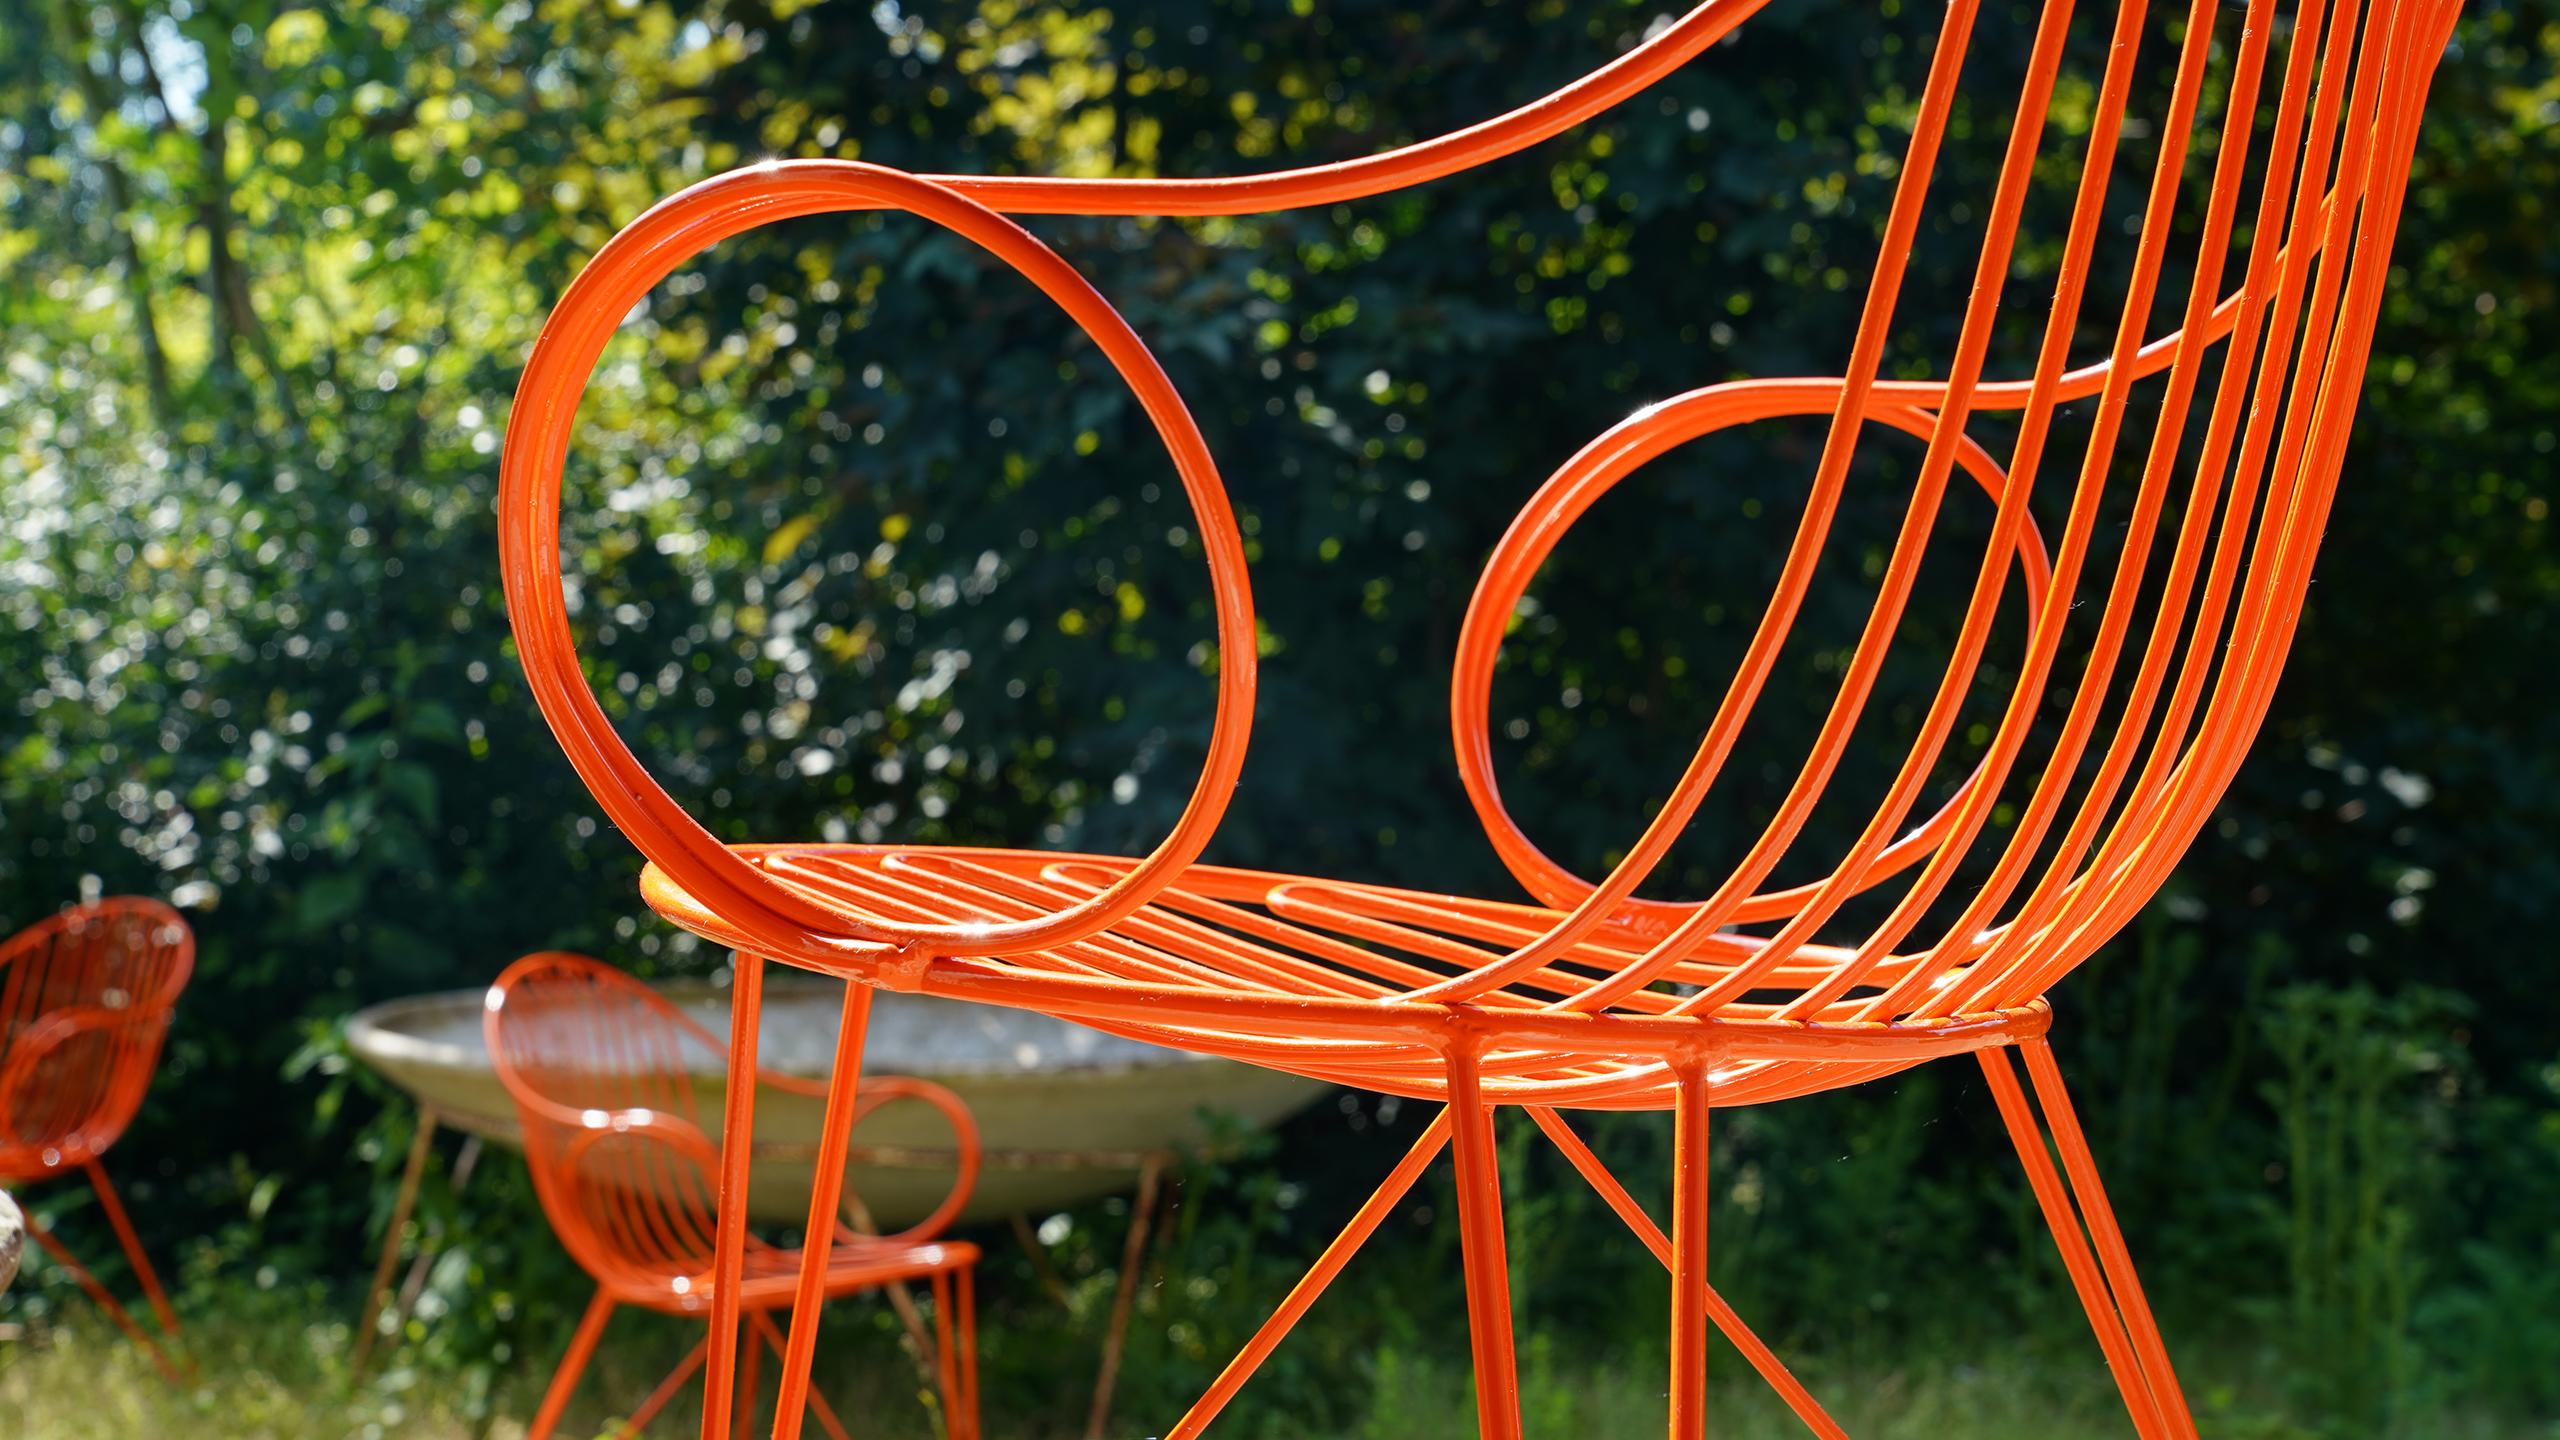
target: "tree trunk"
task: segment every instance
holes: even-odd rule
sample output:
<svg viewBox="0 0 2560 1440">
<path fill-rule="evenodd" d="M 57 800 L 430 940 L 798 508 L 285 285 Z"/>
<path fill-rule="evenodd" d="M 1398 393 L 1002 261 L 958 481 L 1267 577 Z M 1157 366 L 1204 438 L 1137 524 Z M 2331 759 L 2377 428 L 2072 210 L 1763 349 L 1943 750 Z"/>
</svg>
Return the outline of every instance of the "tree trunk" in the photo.
<svg viewBox="0 0 2560 1440">
<path fill-rule="evenodd" d="M 113 112 L 117 101 L 88 61 L 90 48 L 75 35 L 66 37 L 64 52 L 89 112 L 92 162 L 100 172 L 111 210 L 107 222 L 124 274 L 124 281 L 138 336 L 155 423 L 163 430 L 171 428 L 175 417 L 174 396 L 169 367 L 151 299 L 151 279 L 132 232 L 133 197 L 130 183 L 120 164 L 95 141 L 97 119 Z"/>
</svg>

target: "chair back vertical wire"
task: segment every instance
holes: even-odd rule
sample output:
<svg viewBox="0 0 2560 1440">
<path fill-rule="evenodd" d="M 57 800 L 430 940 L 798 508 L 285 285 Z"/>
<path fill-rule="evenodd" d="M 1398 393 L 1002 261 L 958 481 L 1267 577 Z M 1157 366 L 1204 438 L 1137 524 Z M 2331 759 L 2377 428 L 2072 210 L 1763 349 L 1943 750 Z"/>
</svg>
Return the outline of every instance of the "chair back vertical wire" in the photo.
<svg viewBox="0 0 2560 1440">
<path fill-rule="evenodd" d="M 1648 937 L 1644 952 L 1555 1004 L 1580 1010 L 1617 1006 L 1754 920 L 1777 926 L 1711 984 L 1684 987 L 1675 1011 L 1708 1014 L 1801 969 L 1817 944 L 1846 952 L 1818 982 L 1793 986 L 1781 1018 L 1813 1019 L 1849 998 L 1864 1019 L 1926 1019 L 2032 999 L 2127 922 L 2197 833 L 2265 713 L 2334 492 L 2426 85 L 2458 7 L 2443 0 L 2192 0 L 2178 16 L 2139 0 L 2112 5 L 2103 70 L 2072 104 L 2089 108 L 2079 142 L 2048 140 L 2075 6 L 2044 6 L 1992 194 L 1937 197 L 1985 210 L 1980 249 L 1943 380 L 1876 380 L 1897 303 L 1930 304 L 1902 282 L 1974 22 L 1962 3 L 1947 10 L 1843 379 L 1831 382 L 1740 381 L 1729 392 L 1827 382 L 1837 402 L 1792 545 L 1739 669 L 1669 798 L 1598 883 L 1578 881 L 1537 852 L 1492 799 L 1481 747 L 1482 673 L 1453 686 L 1462 772 L 1506 863 L 1563 917 L 1497 959 L 1409 992 L 1413 999 L 1471 1001 L 1547 966 L 1605 924 Z M 1636 898 L 1708 799 L 1801 613 L 1857 448 L 1887 405 L 1911 406 L 1928 419 L 1928 450 L 1826 715 L 1774 814 L 1720 887 L 1690 904 Z M 1969 422 L 2016 410 L 2005 479 L 1949 663 L 1882 799 L 1821 880 L 1781 893 L 1763 888 L 1802 839 L 1862 721 L 1903 619 Z M 2007 281 L 2046 278 L 2017 257 L 2032 175 L 2068 158 L 2078 178 L 2027 380 L 1984 382 Z M 1561 530 L 1631 464 L 1610 455 L 1550 482 L 1488 565 L 1469 627 L 1499 626 Z M 2030 584 L 2025 652 L 2000 691 L 1984 690 L 1986 643 L 2040 492 L 2067 509 L 2047 584 Z M 1664 435 L 1656 415 L 1640 415 L 1585 454 L 1644 446 L 1648 456 L 1736 421 L 1727 406 Z M 1977 755 L 1947 753 L 1960 713 L 1996 694 L 1998 722 Z M 2103 361 L 2067 369 L 2093 309 L 2115 311 Z M 1934 775 L 1955 759 L 1973 766 L 1936 817 L 1913 826 Z M 1859 935 L 1835 933 L 1846 905 L 1862 896 L 1891 910 Z M 2121 214 L 2119 173 L 2143 173 L 2140 210 Z M 2166 84 L 2144 82 L 2156 47 L 2170 67 Z M 1897 896 L 1878 887 L 1919 861 Z M 1802 413 L 1782 403 L 1740 417 Z M 2138 172 L 2135 135 L 2154 153 Z"/>
<path fill-rule="evenodd" d="M 549 952 L 521 959 L 492 987 L 485 1025 L 495 1068 L 517 1106 L 536 1190 L 564 1243 L 592 1273 L 660 1276 L 707 1272 L 712 1254 L 714 1187 L 689 1067 L 698 1038 L 672 1005 L 641 982 L 586 957 Z"/>
</svg>

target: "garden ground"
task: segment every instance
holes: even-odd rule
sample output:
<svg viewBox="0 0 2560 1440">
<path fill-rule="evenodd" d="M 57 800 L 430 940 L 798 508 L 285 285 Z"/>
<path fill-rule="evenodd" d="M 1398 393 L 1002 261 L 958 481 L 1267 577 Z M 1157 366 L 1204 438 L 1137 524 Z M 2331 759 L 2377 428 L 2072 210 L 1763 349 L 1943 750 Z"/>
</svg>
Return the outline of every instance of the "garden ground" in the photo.
<svg viewBox="0 0 2560 1440">
<path fill-rule="evenodd" d="M 515 1359 L 497 1396 L 481 1397 L 466 1380 L 407 1369 L 396 1352 L 362 1385 L 349 1384 L 345 1320 L 311 1318 L 325 1296 L 269 1293 L 232 1315 L 187 1317 L 200 1378 L 184 1390 L 168 1385 L 100 1319 L 73 1313 L 60 1327 L 0 1346 L 0 1412 L 26 1440 L 128 1440 L 135 1436 L 219 1435 L 258 1440 L 520 1440 L 553 1355 Z M 2055 1331 L 1988 1352 L 1810 1357 L 1799 1372 L 1853 1433 L 1867 1440 L 2073 1440 L 2126 1435 L 2130 1428 L 2085 1337 Z M 1392 1351 L 1376 1355 L 1357 1382 L 1370 1398 L 1359 1419 L 1315 1432 L 1293 1428 L 1291 1416 L 1254 1409 L 1250 1388 L 1222 1428 L 1232 1436 L 1295 1440 L 1462 1440 L 1475 1432 L 1462 1359 L 1410 1358 Z M 1534 1437 L 1634 1437 L 1658 1433 L 1662 1400 L 1652 1356 L 1622 1366 L 1558 1358 L 1559 1336 L 1530 1336 L 1524 1354 L 1524 1408 Z M 911 1358 L 852 1323 L 821 1357 L 824 1388 L 862 1440 L 925 1440 L 939 1434 L 922 1398 L 928 1389 Z M 2247 1344 L 2208 1345 L 2190 1340 L 2181 1347 L 2202 1428 L 2219 1440 L 2308 1440 L 2319 1433 L 2280 1414 Z M 660 1318 L 619 1317 L 561 1433 L 579 1438 L 610 1433 L 615 1406 L 644 1394 L 675 1356 L 680 1328 Z M 1718 1440 L 1779 1440 L 1805 1433 L 1729 1353 L 1711 1363 Z M 1055 1396 L 992 1392 L 985 1397 L 987 1432 L 998 1440 L 1062 1440 L 1081 1431 L 1082 1399 L 1069 1387 Z M 2405 1416 L 2392 1440 L 2549 1440 L 2560 1425 L 2473 1415 Z M 692 1434 L 694 1391 L 684 1393 L 649 1435 Z M 1115 1436 L 1151 1435 L 1162 1417 L 1124 1415 L 1113 1426 Z"/>
</svg>

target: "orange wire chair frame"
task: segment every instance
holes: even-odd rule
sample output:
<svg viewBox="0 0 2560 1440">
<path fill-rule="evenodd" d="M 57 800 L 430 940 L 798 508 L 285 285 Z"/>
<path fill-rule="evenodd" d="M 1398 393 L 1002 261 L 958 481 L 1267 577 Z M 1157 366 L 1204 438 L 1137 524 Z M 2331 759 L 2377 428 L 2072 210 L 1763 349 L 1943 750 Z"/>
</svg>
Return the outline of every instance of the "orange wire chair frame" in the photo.
<svg viewBox="0 0 2560 1440">
<path fill-rule="evenodd" d="M 146 1096 L 178 995 L 191 977 L 194 937 L 178 912 L 152 898 L 114 897 L 64 910 L 0 943 L 0 1184 L 16 1184 L 78 1171 L 85 1173 L 138 1278 L 165 1338 L 177 1339 L 178 1321 L 100 1158 L 125 1131 Z M 181 1371 L 102 1284 L 45 1227 L 29 1222 L 34 1240 L 174 1382 Z"/>
<path fill-rule="evenodd" d="M 829 1238 L 817 1298 L 800 1301 L 801 1252 L 746 1239 L 746 1264 L 724 1278 L 714 1278 L 714 1233 L 733 1207 L 714 1206 L 720 1151 L 699 1126 L 689 1063 L 701 1054 L 726 1055 L 724 1043 L 642 982 L 586 956 L 547 951 L 509 966 L 488 993 L 483 1029 L 496 1072 L 516 1105 L 537 1193 L 561 1241 L 598 1287 L 528 1433 L 531 1440 L 551 1435 L 615 1308 L 627 1304 L 690 1317 L 701 1315 L 726 1295 L 749 1317 L 749 1393 L 760 1342 L 780 1357 L 784 1338 L 765 1312 L 800 1302 L 808 1314 L 824 1299 L 914 1281 L 931 1283 L 939 1337 L 933 1358 L 952 1440 L 973 1440 L 978 1432 L 973 1287 L 975 1246 L 936 1239 L 964 1207 L 976 1180 L 981 1152 L 975 1120 L 957 1096 L 938 1084 L 901 1077 L 869 1077 L 853 1119 L 890 1102 L 916 1101 L 940 1111 L 955 1133 L 956 1174 L 951 1190 L 927 1218 L 893 1235 L 867 1235 L 840 1220 L 823 1227 Z M 628 1418 L 625 1433 L 637 1435 L 703 1364 L 714 1335 L 699 1343 Z M 818 1097 L 827 1087 L 776 1071 L 750 1070 L 744 1082 Z M 808 1391 L 804 1401 L 835 1440 L 847 1433 L 821 1396 Z"/>
<path fill-rule="evenodd" d="M 1535 903 L 1507 903 L 1198 865 L 1244 762 L 1257 670 L 1245 550 L 1205 440 L 1153 356 L 1111 304 L 1008 214 L 1223 215 L 1344 202 L 1408 187 L 1511 154 L 1619 104 L 1729 35 L 1767 0 L 1707 0 L 1592 75 L 1488 122 L 1363 160 L 1244 178 L 1173 180 L 921 176 L 845 161 L 774 161 L 703 182 L 651 208 L 606 245 L 563 295 L 526 365 L 503 456 L 501 543 L 512 624 L 535 697 L 582 779 L 650 860 L 643 895 L 665 917 L 740 951 L 738 1016 L 754 1014 L 765 957 L 874 985 L 1042 1010 L 1119 1033 L 1447 1104 L 1444 1112 L 1170 1438 L 1197 1437 L 1439 1151 L 1453 1148 L 1481 1433 L 1520 1434 L 1493 1134 L 1495 1109 L 1520 1105 L 1672 1270 L 1670 1434 L 1703 1434 L 1706 1327 L 1722 1329 L 1818 1435 L 1841 1431 L 1706 1284 L 1709 1110 L 1851 1085 L 1942 1055 L 1976 1052 L 2139 1434 L 2191 1437 L 2194 1427 L 2046 1041 L 2045 991 L 2132 918 L 2199 832 L 2262 720 L 2301 609 L 2355 411 L 2425 96 L 2459 0 L 2194 0 L 2173 20 L 2174 83 L 2146 126 L 2157 153 L 2135 224 L 2101 226 L 2146 44 L 2163 26 L 2145 0 L 2118 0 L 2079 137 L 2047 143 L 2075 5 L 2046 0 L 1983 213 L 1981 252 L 1942 379 L 1881 378 L 1908 261 L 1959 95 L 1980 0 L 1951 0 L 1938 27 L 1860 318 L 1840 376 L 1715 384 L 1639 411 L 1569 459 L 1533 497 L 1485 566 L 1459 635 L 1450 714 L 1461 779 L 1494 847 Z M 1053 299 L 1110 361 L 1156 427 L 1198 520 L 1220 642 L 1216 714 L 1198 787 L 1166 839 L 1143 859 L 835 844 L 723 846 L 671 798 L 617 736 L 579 669 L 560 567 L 560 481 L 581 392 L 621 318 L 661 280 L 720 239 L 795 215 L 902 209 L 977 243 Z M 1503 632 L 1543 561 L 1586 508 L 1646 461 L 1711 432 L 1782 416 L 1829 417 L 1807 500 L 1750 644 L 1671 795 L 1604 877 L 1579 877 L 1540 851 L 1506 812 L 1494 780 L 1487 709 Z M 1712 895 L 1674 902 L 1636 896 L 1713 789 L 1794 628 L 1870 421 L 1927 442 L 1906 513 L 1826 717 L 1768 826 Z M 1861 724 L 1956 468 L 1996 499 L 1996 515 L 1942 680 L 1873 816 L 1817 881 L 1771 885 Z M 2040 331 L 2022 378 L 1985 378 L 2036 170 L 2077 176 Z M 1667 1237 L 1573 1134 L 1563 1108 L 1672 1109 L 1677 1121 L 1674 1209 Z M 2093 401 L 2057 547 L 2029 517 L 2065 404 Z M 2130 251 L 2105 357 L 2071 365 L 2100 240 Z M 1962 781 L 1915 823 L 1969 697 L 1998 682 L 2006 698 Z M 2023 653 L 1996 683 L 1982 662 L 2012 569 L 2029 615 Z M 850 1003 L 830 1107 L 855 1105 L 860 1016 Z M 1904 888 L 1872 929 L 1840 935 L 1843 906 Z M 2174 251 L 2191 265 L 2173 329 L 2156 317 Z M 1994 411 L 2015 416 L 2005 463 L 1968 426 Z M 703 1433 L 726 1427 L 728 1377 L 712 1375 Z M 720 1183 L 744 1183 L 735 1106 Z M 784 1383 L 805 1376 L 811 1336 L 795 1326 Z M 741 1018 L 730 1063 L 752 1067 L 755 1029 Z M 2009 1048 L 2023 1050 L 2036 1105 L 2018 1083 Z M 810 1214 L 833 1213 L 825 1165 Z M 2128 497 L 2118 456 L 2143 451 Z"/>
</svg>

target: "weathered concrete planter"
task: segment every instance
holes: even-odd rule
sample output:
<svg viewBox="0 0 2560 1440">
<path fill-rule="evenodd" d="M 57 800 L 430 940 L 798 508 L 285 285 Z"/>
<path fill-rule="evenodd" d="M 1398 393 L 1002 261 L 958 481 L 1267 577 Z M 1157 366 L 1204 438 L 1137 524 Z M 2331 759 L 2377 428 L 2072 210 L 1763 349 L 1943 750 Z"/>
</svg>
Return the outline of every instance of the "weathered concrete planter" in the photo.
<svg viewBox="0 0 2560 1440">
<path fill-rule="evenodd" d="M 1056 1209 L 1134 1185 L 1140 1155 L 1209 1141 L 1212 1115 L 1260 1129 L 1302 1108 L 1326 1087 L 1306 1079 L 1121 1039 L 1040 1015 L 882 991 L 874 998 L 863 1069 L 932 1079 L 959 1093 L 977 1117 L 990 1156 L 964 1220 Z M 492 1070 L 481 1032 L 482 990 L 419 995 L 370 1007 L 349 1021 L 349 1044 L 363 1061 L 437 1111 L 443 1122 L 514 1148 L 520 1144 L 512 1105 Z M 758 1100 L 750 1212 L 761 1220 L 804 1220 L 823 1103 L 769 1089 Z M 769 1069 L 822 1079 L 832 1058 L 841 989 L 775 977 L 768 981 L 759 1059 Z M 930 1163 L 888 1165 L 858 1160 L 848 1167 L 849 1183 L 883 1227 L 895 1228 L 927 1215 L 947 1190 L 949 1169 Z M 941 1151 L 949 1142 L 940 1118 L 918 1105 L 894 1105 L 867 1118 L 853 1133 L 854 1146 Z M 658 988 L 700 1023 L 725 1039 L 729 1021 L 726 989 L 704 982 L 671 982 Z M 717 1142 L 725 1086 L 720 1055 L 705 1047 L 693 1069 L 698 1123 Z"/>
</svg>

